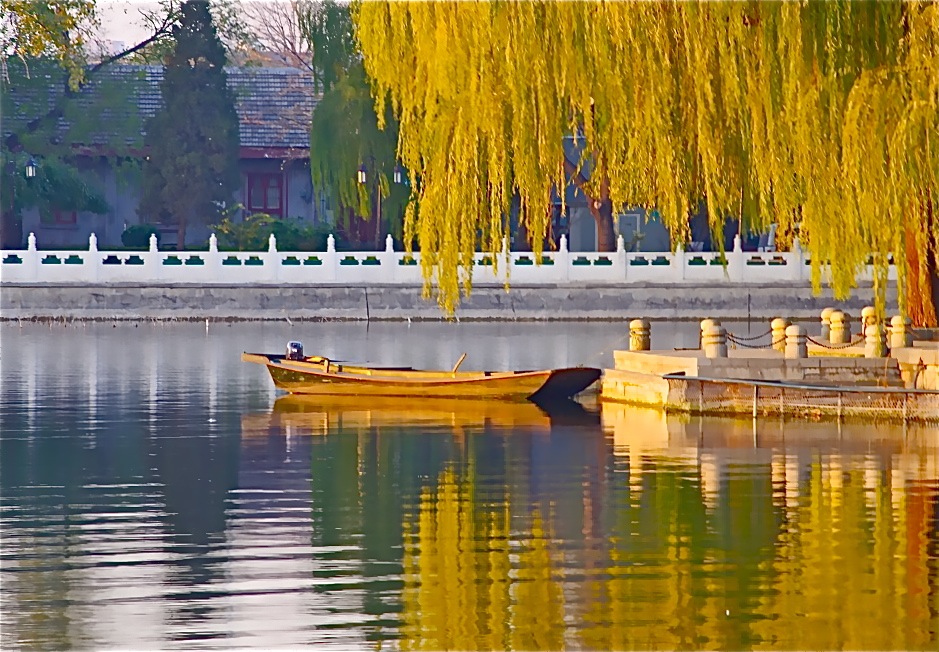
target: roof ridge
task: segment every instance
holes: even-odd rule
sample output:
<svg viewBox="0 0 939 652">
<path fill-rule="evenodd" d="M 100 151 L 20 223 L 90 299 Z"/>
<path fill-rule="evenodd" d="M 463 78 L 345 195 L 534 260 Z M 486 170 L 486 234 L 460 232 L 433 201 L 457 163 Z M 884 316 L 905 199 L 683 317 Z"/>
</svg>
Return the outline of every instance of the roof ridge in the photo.
<svg viewBox="0 0 939 652">
<path fill-rule="evenodd" d="M 266 66 L 233 66 L 234 74 L 228 74 L 228 83 L 235 93 L 235 104 L 239 119 L 241 147 L 276 149 L 308 149 L 310 120 L 321 95 L 314 91 L 313 77 L 302 69 Z M 160 82 L 163 78 L 164 66 L 150 64 L 119 64 L 102 69 L 76 101 L 93 105 L 96 93 L 106 92 L 95 80 L 125 80 L 129 85 L 126 101 L 105 108 L 115 121 L 133 116 L 135 110 L 142 121 L 155 114 L 161 104 Z M 75 145 L 90 145 L 113 141 L 117 134 L 112 130 L 108 133 L 109 120 L 102 121 L 103 129 L 81 140 L 89 140 Z M 59 120 L 60 135 L 68 130 L 69 124 L 64 120 Z"/>
</svg>

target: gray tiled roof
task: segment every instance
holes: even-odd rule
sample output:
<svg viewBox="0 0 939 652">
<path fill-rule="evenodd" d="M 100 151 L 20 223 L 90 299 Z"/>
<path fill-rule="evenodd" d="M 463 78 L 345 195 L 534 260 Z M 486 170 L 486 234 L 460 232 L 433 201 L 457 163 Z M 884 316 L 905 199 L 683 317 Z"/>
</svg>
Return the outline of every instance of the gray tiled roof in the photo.
<svg viewBox="0 0 939 652">
<path fill-rule="evenodd" d="M 310 117 L 319 97 L 314 92 L 313 81 L 309 74 L 295 68 L 249 67 L 227 68 L 229 86 L 235 93 L 237 110 L 240 122 L 240 138 L 242 147 L 308 149 Z M 137 104 L 145 118 L 152 116 L 160 106 L 160 84 L 163 74 L 162 66 L 124 66 L 130 73 L 143 75 L 145 82 L 137 87 Z"/>
<path fill-rule="evenodd" d="M 312 77 L 301 69 L 281 67 L 231 67 L 226 69 L 230 88 L 234 91 L 240 123 L 240 138 L 242 147 L 308 150 L 310 117 L 320 97 L 314 91 Z M 99 72 L 75 100 L 77 104 L 90 108 L 98 106 L 97 125 L 90 133 L 86 132 L 80 145 L 103 144 L 114 140 L 107 137 L 108 125 L 129 117 L 135 108 L 141 125 L 159 109 L 161 102 L 160 85 L 163 75 L 163 66 L 114 65 Z M 111 81 L 128 82 L 128 100 L 125 105 L 127 110 L 108 108 L 101 110 L 94 96 Z M 67 124 L 60 122 L 60 133 L 67 131 Z M 50 76 L 49 83 L 59 83 Z"/>
</svg>

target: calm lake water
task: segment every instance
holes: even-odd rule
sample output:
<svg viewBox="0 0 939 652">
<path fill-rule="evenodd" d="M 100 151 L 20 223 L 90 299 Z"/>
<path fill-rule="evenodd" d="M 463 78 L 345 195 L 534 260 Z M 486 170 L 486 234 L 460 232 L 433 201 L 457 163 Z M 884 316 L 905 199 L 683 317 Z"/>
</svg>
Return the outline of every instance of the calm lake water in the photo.
<svg viewBox="0 0 939 652">
<path fill-rule="evenodd" d="M 939 648 L 939 428 L 667 418 L 657 412 L 585 400 L 583 406 L 545 412 L 532 405 L 441 401 L 301 399 L 279 395 L 262 367 L 239 361 L 241 351 L 281 351 L 287 339 L 301 339 L 308 353 L 375 363 L 449 368 L 465 350 L 464 368 L 528 368 L 574 364 L 612 366 L 611 349 L 625 347 L 625 324 L 267 324 L 22 325 L 0 323 L 0 647 L 7 649 L 165 649 L 296 648 L 315 644 L 347 649 L 675 649 L 925 649 Z M 654 326 L 653 347 L 696 345 L 696 323 Z"/>
</svg>

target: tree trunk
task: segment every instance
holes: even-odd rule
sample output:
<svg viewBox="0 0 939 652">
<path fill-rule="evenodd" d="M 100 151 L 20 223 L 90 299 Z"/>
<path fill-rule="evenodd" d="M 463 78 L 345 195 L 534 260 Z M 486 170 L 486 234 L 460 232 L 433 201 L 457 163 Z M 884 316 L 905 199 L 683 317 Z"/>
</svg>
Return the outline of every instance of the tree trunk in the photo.
<svg viewBox="0 0 939 652">
<path fill-rule="evenodd" d="M 923 253 L 918 250 L 915 238 L 908 235 L 906 239 L 906 249 L 908 272 L 906 287 L 906 301 L 908 314 L 914 326 L 925 327 L 935 327 L 939 324 L 937 318 L 937 305 L 939 305 L 939 271 L 934 258 L 927 255 L 924 260 Z"/>
<path fill-rule="evenodd" d="M 911 247 L 911 238 L 907 238 L 907 250 L 909 270 L 906 286 L 906 297 L 908 314 L 914 326 L 936 328 L 939 324 L 937 317 L 937 305 L 939 305 L 939 271 L 936 266 L 935 260 L 921 261 L 919 252 L 915 251 L 915 245 Z M 925 277 L 921 277 L 919 267 L 922 263 L 926 268 Z"/>
<path fill-rule="evenodd" d="M 612 203 L 608 197 L 600 200 L 595 200 L 588 197 L 590 211 L 596 223 L 597 229 L 597 251 L 602 252 L 612 252 L 616 250 L 616 238 L 614 226 Z"/>
<path fill-rule="evenodd" d="M 376 251 L 381 250 L 381 228 L 382 224 L 381 201 L 381 190 L 380 185 L 376 182 L 375 193 L 376 200 L 372 203 L 375 207 L 375 220 L 374 243 L 374 247 Z"/>
<path fill-rule="evenodd" d="M 597 252 L 613 252 L 616 248 L 616 239 L 613 218 L 613 210 L 612 203 L 609 197 L 609 184 L 607 178 L 601 179 L 599 196 L 595 197 L 588 192 L 585 187 L 587 181 L 565 155 L 563 163 L 565 172 L 570 176 L 570 180 L 586 195 L 589 210 L 594 218 L 597 228 Z"/>
<path fill-rule="evenodd" d="M 177 251 L 183 251 L 185 248 L 185 244 L 187 225 L 187 220 L 184 218 L 180 218 L 177 227 L 177 242 L 176 247 Z"/>
<path fill-rule="evenodd" d="M 905 243 L 907 266 L 906 300 L 908 315 L 914 326 L 925 327 L 939 327 L 939 319 L 937 319 L 937 306 L 939 306 L 939 266 L 937 262 L 939 251 L 920 251 L 915 235 L 906 232 Z M 939 220 L 933 210 L 932 197 L 926 197 L 927 225 L 933 229 L 939 228 Z"/>
<path fill-rule="evenodd" d="M 532 251 L 529 232 L 527 226 L 524 224 L 519 223 L 519 224 L 516 230 L 514 246 L 514 250 L 527 252 Z"/>
</svg>

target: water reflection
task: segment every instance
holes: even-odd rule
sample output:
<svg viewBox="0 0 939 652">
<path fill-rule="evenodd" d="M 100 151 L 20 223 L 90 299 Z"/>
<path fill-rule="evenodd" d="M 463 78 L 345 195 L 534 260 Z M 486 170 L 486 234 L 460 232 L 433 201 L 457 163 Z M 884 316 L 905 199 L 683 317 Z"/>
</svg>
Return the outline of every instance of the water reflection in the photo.
<svg viewBox="0 0 939 652">
<path fill-rule="evenodd" d="M 294 648 L 306 646 L 489 649 L 616 648 L 937 649 L 939 636 L 939 428 L 846 424 L 684 419 L 614 404 L 559 407 L 475 402 L 327 399 L 274 396 L 264 370 L 238 362 L 238 354 L 259 339 L 286 339 L 257 326 L 214 335 L 187 326 L 130 335 L 128 329 L 4 336 L 0 368 L 0 529 L 0 629 L 3 649 L 122 648 Z M 585 344 L 553 334 L 551 357 Z M 319 330 L 325 342 L 340 342 L 340 326 Z M 531 325 L 516 326 L 538 349 Z M 387 347 L 402 334 L 389 327 Z"/>
<path fill-rule="evenodd" d="M 600 422 L 598 409 L 586 409 L 579 401 L 557 401 L 541 404 L 526 401 L 510 402 L 487 400 L 434 398 L 406 399 L 399 397 L 380 397 L 285 395 L 275 400 L 271 412 L 247 414 L 242 418 L 242 435 L 247 438 L 253 435 L 284 432 L 288 437 L 295 435 L 325 435 L 331 432 L 358 431 L 387 426 L 442 430 L 446 434 L 460 435 L 467 429 L 477 432 L 505 429 L 520 429 L 549 432 L 554 425 L 598 426 Z"/>
<path fill-rule="evenodd" d="M 330 546 L 362 537 L 379 577 L 388 581 L 364 603 L 366 611 L 386 623 L 373 637 L 398 639 L 402 648 L 442 649 L 677 648 L 833 648 L 928 649 L 935 646 L 937 633 L 937 507 L 939 503 L 939 443 L 935 427 L 890 431 L 874 425 L 846 425 L 840 433 L 826 424 L 705 420 L 689 420 L 614 404 L 602 404 L 603 428 L 555 426 L 532 406 L 502 406 L 491 415 L 450 405 L 424 406 L 280 398 L 266 418 L 267 432 L 326 435 L 313 440 L 312 484 L 316 509 L 314 528 Z M 422 422 L 431 430 L 416 436 L 401 426 Z"/>
</svg>

